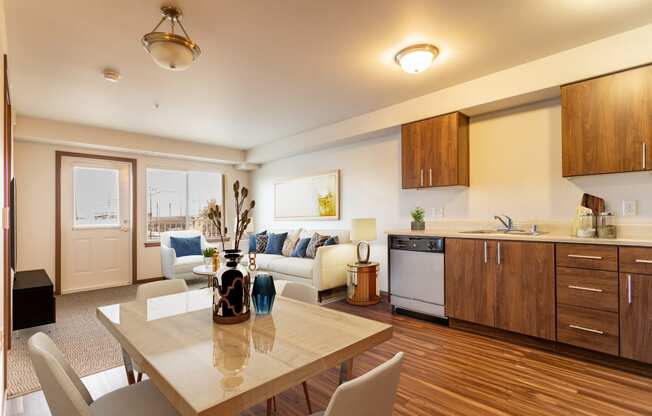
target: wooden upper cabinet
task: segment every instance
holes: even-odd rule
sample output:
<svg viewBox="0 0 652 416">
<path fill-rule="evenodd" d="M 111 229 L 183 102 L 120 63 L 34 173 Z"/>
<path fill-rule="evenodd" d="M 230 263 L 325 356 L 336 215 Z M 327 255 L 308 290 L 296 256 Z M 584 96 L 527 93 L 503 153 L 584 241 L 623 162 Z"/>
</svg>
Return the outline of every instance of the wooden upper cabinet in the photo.
<svg viewBox="0 0 652 416">
<path fill-rule="evenodd" d="M 402 125 L 402 181 L 404 189 L 460 185 L 469 186 L 469 161 L 468 116 L 457 112 Z"/>
<path fill-rule="evenodd" d="M 562 163 L 563 177 L 571 176 L 652 170 L 652 65 L 638 68 L 561 87 L 562 119 Z"/>
</svg>

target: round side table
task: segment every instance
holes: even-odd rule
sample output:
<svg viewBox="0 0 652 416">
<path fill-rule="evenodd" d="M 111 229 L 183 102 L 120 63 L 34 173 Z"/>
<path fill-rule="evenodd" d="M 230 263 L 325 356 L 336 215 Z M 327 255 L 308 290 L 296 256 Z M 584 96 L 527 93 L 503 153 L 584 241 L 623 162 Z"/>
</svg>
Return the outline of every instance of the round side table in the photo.
<svg viewBox="0 0 652 416">
<path fill-rule="evenodd" d="M 376 304 L 381 300 L 378 294 L 378 277 L 379 263 L 375 262 L 369 263 L 363 263 L 347 264 L 346 268 L 347 272 L 347 303 L 355 305 L 364 306 Z"/>
<path fill-rule="evenodd" d="M 212 266 L 200 265 L 193 268 L 193 273 L 199 276 L 205 276 L 207 279 L 207 287 L 212 287 L 212 280 L 213 276 L 218 272 L 213 272 Z"/>
</svg>

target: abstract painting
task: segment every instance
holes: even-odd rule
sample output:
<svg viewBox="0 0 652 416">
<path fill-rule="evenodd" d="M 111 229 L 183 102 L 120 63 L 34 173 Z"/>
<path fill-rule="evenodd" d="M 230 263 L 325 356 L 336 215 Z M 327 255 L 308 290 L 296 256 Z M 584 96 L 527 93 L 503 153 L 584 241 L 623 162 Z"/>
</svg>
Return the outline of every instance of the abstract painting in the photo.
<svg viewBox="0 0 652 416">
<path fill-rule="evenodd" d="M 339 170 L 327 173 L 281 180 L 276 182 L 274 186 L 275 220 L 339 220 Z"/>
</svg>

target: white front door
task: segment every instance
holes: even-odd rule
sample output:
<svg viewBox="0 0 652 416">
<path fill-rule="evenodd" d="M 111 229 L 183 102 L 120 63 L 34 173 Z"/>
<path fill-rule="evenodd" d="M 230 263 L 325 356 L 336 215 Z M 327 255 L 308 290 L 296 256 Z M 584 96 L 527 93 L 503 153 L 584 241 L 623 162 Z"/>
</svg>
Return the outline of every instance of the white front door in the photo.
<svg viewBox="0 0 652 416">
<path fill-rule="evenodd" d="M 131 186 L 132 182 L 131 164 L 124 162 L 107 160 L 67 157 L 63 157 L 61 167 L 61 294 L 130 284 L 132 280 L 132 250 L 131 246 L 132 216 Z"/>
</svg>

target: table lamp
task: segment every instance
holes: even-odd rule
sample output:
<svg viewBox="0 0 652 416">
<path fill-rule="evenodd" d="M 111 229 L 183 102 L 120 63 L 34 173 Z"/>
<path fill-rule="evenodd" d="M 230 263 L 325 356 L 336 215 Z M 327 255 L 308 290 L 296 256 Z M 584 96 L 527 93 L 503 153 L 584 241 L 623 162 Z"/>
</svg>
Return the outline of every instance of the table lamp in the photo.
<svg viewBox="0 0 652 416">
<path fill-rule="evenodd" d="M 351 224 L 351 241 L 357 241 L 357 257 L 358 263 L 365 264 L 369 264 L 370 252 L 370 246 L 369 242 L 377 239 L 376 230 L 376 218 L 361 218 L 359 219 L 352 219 Z M 364 244 L 366 247 L 366 256 L 363 258 L 361 249 Z"/>
</svg>

